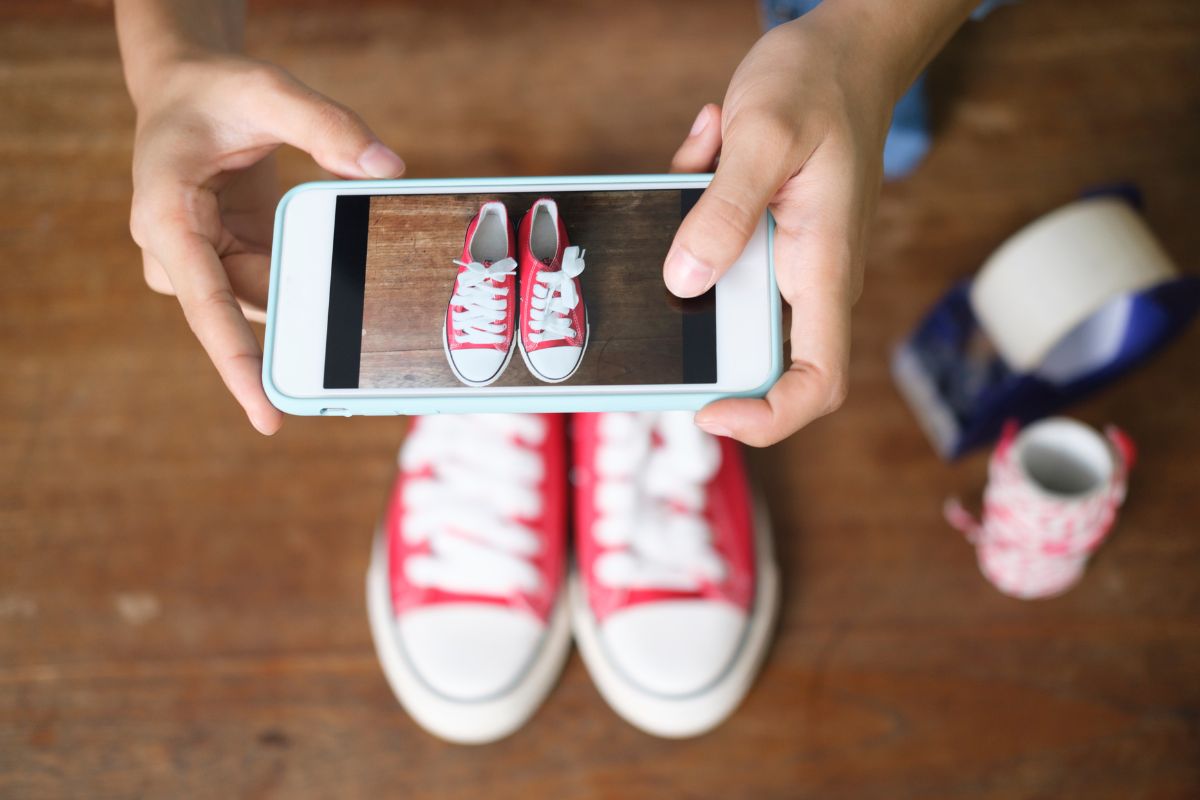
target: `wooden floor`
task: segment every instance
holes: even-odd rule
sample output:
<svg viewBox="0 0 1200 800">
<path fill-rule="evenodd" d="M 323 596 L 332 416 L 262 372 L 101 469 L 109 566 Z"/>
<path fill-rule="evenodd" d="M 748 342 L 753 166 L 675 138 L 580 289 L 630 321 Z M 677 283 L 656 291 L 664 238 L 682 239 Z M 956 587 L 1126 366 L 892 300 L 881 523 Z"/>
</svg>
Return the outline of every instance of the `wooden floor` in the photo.
<svg viewBox="0 0 1200 800">
<path fill-rule="evenodd" d="M 856 311 L 851 397 L 842 412 L 751 458 L 772 508 L 786 587 L 779 634 L 757 686 L 727 725 L 697 741 L 665 742 L 639 734 L 608 711 L 575 656 L 544 709 L 514 738 L 479 750 L 447 746 L 421 733 L 396 706 L 375 663 L 364 613 L 363 580 L 372 529 L 382 508 L 403 426 L 390 419 L 292 419 L 273 440 L 256 436 L 221 386 L 172 301 L 147 292 L 127 229 L 131 119 L 104 4 L 14 0 L 0 6 L 0 571 L 0 796 L 7 798 L 749 797 L 880 798 L 1197 798 L 1200 783 L 1200 326 L 1127 381 L 1073 410 L 1089 423 L 1120 422 L 1143 450 L 1120 526 L 1077 589 L 1055 601 L 1026 604 L 1001 597 L 980 578 L 969 547 L 940 520 L 946 495 L 977 497 L 985 476 L 982 453 L 950 466 L 936 459 L 888 379 L 887 352 L 952 280 L 967 276 L 1012 230 L 1092 184 L 1134 178 L 1146 193 L 1150 223 L 1182 264 L 1195 270 L 1200 249 L 1200 8 L 1194 0 L 1061 0 L 1008 6 L 960 34 L 932 72 L 939 141 L 919 173 L 883 192 L 863 300 Z M 751 2 L 294 3 L 277 0 L 254 9 L 250 47 L 363 113 L 421 176 L 660 171 L 702 102 L 719 100 L 729 74 L 758 31 Z M 320 176 L 301 156 L 288 154 L 282 169 L 287 183 Z"/>
<path fill-rule="evenodd" d="M 565 385 L 601 385 L 683 383 L 683 323 L 678 301 L 665 290 L 660 269 L 681 218 L 681 194 L 676 191 L 559 193 L 554 195 L 571 244 L 584 248 L 586 266 L 579 280 L 590 333 L 583 361 Z M 467 226 L 483 202 L 498 200 L 505 203 L 514 226 L 543 193 L 504 193 L 485 195 L 427 195 L 418 199 L 402 196 L 372 198 L 369 217 L 359 387 L 462 387 L 448 365 L 442 338 L 447 302 L 451 292 Z M 506 387 L 542 385 L 516 356 L 488 392 Z"/>
</svg>

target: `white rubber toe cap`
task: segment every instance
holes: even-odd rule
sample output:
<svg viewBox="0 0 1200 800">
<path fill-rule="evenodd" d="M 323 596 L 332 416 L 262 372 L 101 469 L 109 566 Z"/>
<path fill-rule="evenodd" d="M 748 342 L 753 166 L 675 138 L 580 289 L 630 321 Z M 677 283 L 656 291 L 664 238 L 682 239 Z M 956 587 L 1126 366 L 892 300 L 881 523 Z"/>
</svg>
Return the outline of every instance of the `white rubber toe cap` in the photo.
<svg viewBox="0 0 1200 800">
<path fill-rule="evenodd" d="M 747 621 L 746 613 L 727 602 L 701 600 L 682 600 L 641 603 L 612 614 L 600 627 L 600 639 L 608 656 L 619 671 L 644 690 L 667 696 L 681 696 L 698 692 L 718 681 L 734 660 L 744 637 Z"/>
<path fill-rule="evenodd" d="M 532 368 L 543 380 L 552 381 L 558 381 L 563 380 L 572 374 L 582 359 L 583 347 L 563 345 L 545 348 L 528 352 L 528 359 Z"/>
<path fill-rule="evenodd" d="M 489 348 L 461 349 L 449 351 L 450 357 L 456 371 L 461 378 L 472 383 L 485 383 L 497 378 L 506 361 L 507 351 Z"/>
<path fill-rule="evenodd" d="M 532 614 L 502 606 L 479 603 L 446 603 L 408 611 L 399 617 L 396 630 L 400 646 L 418 676 L 440 695 L 459 701 L 475 701 L 497 695 L 514 685 L 533 661 L 545 629 L 543 623 Z"/>
</svg>

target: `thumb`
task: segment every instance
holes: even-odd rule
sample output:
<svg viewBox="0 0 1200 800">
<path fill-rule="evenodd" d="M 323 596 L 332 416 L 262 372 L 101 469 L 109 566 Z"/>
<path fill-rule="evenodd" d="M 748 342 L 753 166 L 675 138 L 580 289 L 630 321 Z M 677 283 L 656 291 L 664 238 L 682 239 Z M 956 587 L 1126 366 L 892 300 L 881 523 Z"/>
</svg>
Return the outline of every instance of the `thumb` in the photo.
<svg viewBox="0 0 1200 800">
<path fill-rule="evenodd" d="M 263 88 L 253 98 L 267 132 L 279 141 L 308 152 L 321 167 L 341 177 L 352 178 L 395 178 L 403 174 L 406 165 L 399 156 L 383 144 L 356 113 L 297 81 L 285 72 L 278 70 L 271 73 Z"/>
<path fill-rule="evenodd" d="M 721 145 L 721 107 L 711 103 L 702 107 L 687 136 L 671 160 L 670 173 L 698 173 L 711 171 L 717 159 Z"/>
<path fill-rule="evenodd" d="M 729 137 L 725 141 L 713 180 L 681 224 L 664 263 L 664 279 L 671 292 L 680 297 L 698 296 L 711 288 L 738 258 L 755 230 L 769 202 L 787 178 L 782 159 L 751 139 Z"/>
</svg>

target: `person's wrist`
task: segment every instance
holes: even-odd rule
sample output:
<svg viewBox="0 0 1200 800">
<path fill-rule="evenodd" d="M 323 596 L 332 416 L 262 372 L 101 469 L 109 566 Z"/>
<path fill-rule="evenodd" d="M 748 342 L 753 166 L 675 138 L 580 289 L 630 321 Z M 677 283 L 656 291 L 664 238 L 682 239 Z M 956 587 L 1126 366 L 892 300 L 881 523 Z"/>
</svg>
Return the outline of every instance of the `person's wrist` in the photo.
<svg viewBox="0 0 1200 800">
<path fill-rule="evenodd" d="M 979 0 L 920 0 L 910 3 L 880 3 L 875 0 L 826 0 L 807 16 L 821 29 L 821 36 L 829 42 L 831 52 L 841 57 L 841 72 L 855 76 L 859 83 L 883 92 L 889 111 L 916 79 L 957 28 L 967 19 Z"/>
<path fill-rule="evenodd" d="M 129 87 L 139 122 L 153 118 L 162 110 L 184 106 L 197 108 L 197 103 L 218 112 L 229 104 L 220 102 L 221 91 L 238 92 L 253 86 L 254 81 L 264 81 L 277 78 L 281 71 L 269 63 L 255 60 L 240 54 L 207 51 L 201 48 L 193 48 L 179 51 L 148 66 L 144 82 L 131 83 Z"/>
<path fill-rule="evenodd" d="M 125 61 L 126 84 L 135 108 L 140 115 L 155 104 L 157 99 L 168 92 L 168 88 L 179 82 L 179 76 L 202 69 L 201 65 L 214 55 L 196 47 L 182 43 L 177 46 L 159 46 L 153 51 Z"/>
<path fill-rule="evenodd" d="M 241 0 L 213 0 L 203 3 L 181 2 L 177 0 L 116 0 L 115 6 L 118 38 L 127 87 L 136 107 L 140 110 L 175 76 L 189 66 L 241 54 L 243 49 L 244 10 Z"/>
<path fill-rule="evenodd" d="M 801 117 L 810 119 L 823 112 L 829 116 L 825 124 L 835 126 L 849 122 L 857 134 L 882 141 L 895 104 L 902 93 L 890 75 L 891 57 L 855 27 L 854 13 L 840 8 L 836 14 L 820 13 L 822 9 L 838 5 L 837 0 L 826 0 L 813 12 L 773 30 L 768 35 L 786 37 L 794 56 L 785 59 L 791 71 L 800 70 L 806 73 L 791 79 L 794 105 Z"/>
</svg>

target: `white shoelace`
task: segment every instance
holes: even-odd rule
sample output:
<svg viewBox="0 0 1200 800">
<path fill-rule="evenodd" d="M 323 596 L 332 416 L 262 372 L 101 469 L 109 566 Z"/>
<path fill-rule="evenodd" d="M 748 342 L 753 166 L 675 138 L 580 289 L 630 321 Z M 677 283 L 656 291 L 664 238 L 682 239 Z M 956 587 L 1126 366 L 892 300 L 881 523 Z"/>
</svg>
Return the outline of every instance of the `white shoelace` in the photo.
<svg viewBox="0 0 1200 800">
<path fill-rule="evenodd" d="M 539 536 L 517 519 L 537 517 L 543 508 L 539 487 L 545 467 L 539 455 L 517 443 L 539 444 L 546 436 L 546 422 L 535 415 L 452 415 L 424 417 L 405 442 L 399 460 L 405 472 L 429 472 L 429 476 L 413 477 L 404 486 L 406 516 L 403 525 L 404 540 L 414 546 L 427 541 L 430 553 L 410 556 L 404 566 L 406 576 L 412 584 L 465 594 L 500 596 L 537 590 L 542 580 L 530 560 L 542 550 Z"/>
<path fill-rule="evenodd" d="M 560 271 L 541 270 L 537 273 L 533 292 L 534 298 L 531 303 L 530 328 L 533 332 L 530 338 L 536 343 L 572 338 L 576 335 L 570 320 L 566 315 L 578 305 L 580 297 L 575 285 L 575 280 L 583 271 L 585 266 L 584 257 L 585 251 L 575 245 L 564 250 Z"/>
<path fill-rule="evenodd" d="M 504 341 L 506 314 L 509 302 L 508 289 L 501 286 L 505 278 L 514 273 L 518 263 L 512 258 L 505 258 L 488 265 L 475 261 L 469 262 L 454 260 L 455 265 L 467 268 L 457 275 L 456 288 L 450 303 L 464 310 L 452 312 L 453 335 L 456 342 L 474 344 L 498 344 Z"/>
<path fill-rule="evenodd" d="M 705 487 L 719 469 L 721 457 L 718 442 L 695 426 L 689 412 L 628 414 L 609 413 L 601 417 L 597 455 L 596 520 L 595 537 L 602 546 L 610 548 L 595 561 L 596 579 L 610 587 L 694 591 L 706 583 L 722 582 L 727 572 L 726 563 L 713 547 L 710 527 L 702 515 L 706 500 Z M 662 446 L 654 449 L 650 438 L 654 432 L 662 438 Z"/>
</svg>

